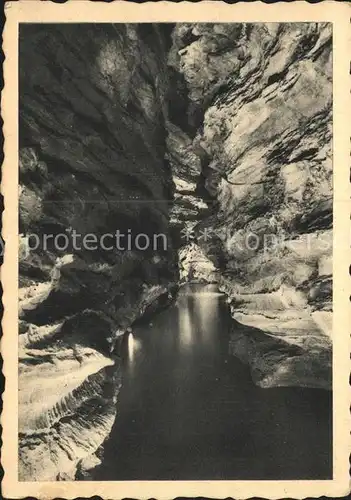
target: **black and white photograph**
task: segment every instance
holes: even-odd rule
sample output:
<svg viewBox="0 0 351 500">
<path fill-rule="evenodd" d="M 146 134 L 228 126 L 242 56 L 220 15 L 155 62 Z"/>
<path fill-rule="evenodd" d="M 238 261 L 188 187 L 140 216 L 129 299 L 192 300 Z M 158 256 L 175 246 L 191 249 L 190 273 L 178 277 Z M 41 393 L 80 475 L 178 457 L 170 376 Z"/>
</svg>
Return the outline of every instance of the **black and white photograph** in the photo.
<svg viewBox="0 0 351 500">
<path fill-rule="evenodd" d="M 78 22 L 71 18 L 68 22 L 18 22 L 18 388 L 17 477 L 19 483 L 96 483 L 150 481 L 332 481 L 334 477 L 333 344 L 333 279 L 334 194 L 336 165 L 334 154 L 333 69 L 335 26 L 329 21 L 239 22 Z"/>
</svg>

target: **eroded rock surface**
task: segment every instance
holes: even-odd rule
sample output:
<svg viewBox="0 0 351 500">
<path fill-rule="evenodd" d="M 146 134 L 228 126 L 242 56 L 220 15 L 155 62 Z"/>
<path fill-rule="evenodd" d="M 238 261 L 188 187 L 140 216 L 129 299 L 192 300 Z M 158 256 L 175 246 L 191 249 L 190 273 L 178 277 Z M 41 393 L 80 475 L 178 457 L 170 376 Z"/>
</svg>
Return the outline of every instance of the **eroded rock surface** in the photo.
<svg viewBox="0 0 351 500">
<path fill-rule="evenodd" d="M 217 269 L 207 254 L 202 249 L 199 240 L 201 236 L 198 231 L 200 222 L 206 220 L 211 212 L 209 203 L 201 188 L 201 178 L 202 172 L 201 157 L 192 140 L 185 132 L 172 123 L 168 121 L 167 155 L 172 172 L 175 190 L 173 205 L 170 212 L 170 223 L 175 243 L 178 248 L 178 260 L 181 282 L 210 282 L 217 281 L 218 277 Z"/>
<path fill-rule="evenodd" d="M 24 480 L 73 479 L 80 462 L 87 463 L 108 435 L 116 414 L 120 364 L 116 342 L 126 329 L 162 297 L 169 298 L 169 288 L 176 279 L 176 256 L 168 232 L 169 206 L 174 192 L 170 169 L 165 159 L 166 138 L 165 123 L 167 116 L 165 101 L 168 85 L 164 35 L 159 27 L 147 25 L 44 25 L 21 25 L 20 42 L 20 181 L 20 323 L 20 477 Z M 125 234 L 164 234 L 168 244 L 151 245 L 142 252 L 133 240 L 130 248 L 126 240 L 119 239 L 119 249 L 113 237 L 117 230 Z M 106 235 L 103 249 L 95 243 Z M 96 241 L 89 237 L 85 246 L 82 238 L 92 233 Z"/>
<path fill-rule="evenodd" d="M 202 173 L 206 190 L 214 199 L 215 211 L 206 225 L 212 229 L 214 237 L 212 246 L 220 259 L 221 288 L 228 295 L 236 325 L 232 337 L 232 351 L 250 363 L 255 381 L 262 386 L 291 385 L 330 387 L 331 367 L 331 299 L 332 203 L 331 114 L 332 110 L 331 25 L 326 23 L 262 24 L 188 24 L 178 25 L 173 34 L 173 46 L 169 55 L 170 64 L 181 73 L 188 89 L 188 117 L 198 127 L 193 140 L 193 148 L 202 151 Z M 257 336 L 249 328 L 240 328 L 240 324 L 257 328 Z"/>
</svg>

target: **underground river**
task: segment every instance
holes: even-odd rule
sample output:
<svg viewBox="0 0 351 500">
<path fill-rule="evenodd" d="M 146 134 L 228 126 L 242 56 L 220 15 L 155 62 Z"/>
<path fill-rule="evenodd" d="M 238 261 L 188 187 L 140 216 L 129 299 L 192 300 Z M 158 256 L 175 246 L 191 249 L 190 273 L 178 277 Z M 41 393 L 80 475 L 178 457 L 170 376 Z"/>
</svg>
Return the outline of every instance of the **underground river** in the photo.
<svg viewBox="0 0 351 500">
<path fill-rule="evenodd" d="M 253 384 L 248 367 L 232 356 L 228 356 L 228 338 L 231 319 L 224 295 L 217 293 L 215 286 L 190 284 L 181 288 L 176 302 L 166 310 L 155 315 L 150 323 L 138 326 L 122 343 L 123 381 L 118 403 L 118 413 L 112 432 L 104 447 L 104 456 L 94 478 L 98 480 L 138 480 L 265 479 L 328 479 L 332 467 L 330 451 L 331 435 L 331 394 L 325 390 L 294 388 L 261 389 Z"/>
</svg>

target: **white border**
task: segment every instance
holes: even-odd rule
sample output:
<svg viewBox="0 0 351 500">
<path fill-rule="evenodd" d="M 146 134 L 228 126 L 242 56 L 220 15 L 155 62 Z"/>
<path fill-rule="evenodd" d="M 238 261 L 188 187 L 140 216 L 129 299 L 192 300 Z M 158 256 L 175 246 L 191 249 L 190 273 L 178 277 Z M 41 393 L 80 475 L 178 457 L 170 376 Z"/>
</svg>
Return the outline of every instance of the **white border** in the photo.
<svg viewBox="0 0 351 500">
<path fill-rule="evenodd" d="M 230 496 L 238 499 L 253 497 L 278 498 L 297 498 L 326 496 L 335 497 L 347 495 L 349 491 L 350 417 L 349 409 L 350 391 L 348 380 L 350 369 L 350 343 L 349 266 L 351 259 L 348 240 L 350 205 L 349 167 L 350 161 L 350 78 L 349 73 L 351 4 L 335 2 L 322 2 L 318 4 L 309 4 L 302 1 L 269 5 L 258 2 L 229 5 L 217 2 L 187 3 L 149 2 L 142 4 L 121 1 L 105 4 L 78 0 L 63 4 L 27 0 L 7 3 L 5 12 L 7 19 L 4 34 L 4 49 L 6 57 L 4 66 L 5 84 L 2 100 L 5 142 L 2 189 L 4 195 L 3 236 L 6 242 L 5 260 L 2 271 L 4 315 L 1 348 L 4 360 L 5 392 L 3 396 L 4 406 L 1 422 L 3 426 L 3 442 L 2 463 L 4 468 L 3 493 L 6 499 L 33 496 L 41 499 L 87 497 L 97 494 L 105 499 L 120 499 L 126 497 L 167 499 L 179 496 L 224 498 Z M 325 21 L 333 23 L 334 102 L 333 107 L 334 133 L 334 258 L 333 385 L 333 442 L 334 480 L 324 481 L 173 481 L 73 482 L 17 482 L 17 443 L 17 350 L 18 216 L 17 188 L 18 190 L 18 22 L 215 22 L 268 22 Z"/>
</svg>

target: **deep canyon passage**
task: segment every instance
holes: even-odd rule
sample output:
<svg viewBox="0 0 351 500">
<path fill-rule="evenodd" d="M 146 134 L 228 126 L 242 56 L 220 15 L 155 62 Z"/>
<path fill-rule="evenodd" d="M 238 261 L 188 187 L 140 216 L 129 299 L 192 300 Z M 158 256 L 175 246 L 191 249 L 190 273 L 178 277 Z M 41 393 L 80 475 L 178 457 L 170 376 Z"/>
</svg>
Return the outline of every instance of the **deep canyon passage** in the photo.
<svg viewBox="0 0 351 500">
<path fill-rule="evenodd" d="M 328 479 L 332 469 L 332 177 L 332 28 L 329 23 L 310 23 L 48 24 L 21 24 L 19 36 L 19 233 L 19 479 L 35 481 L 145 479 Z M 134 235 L 130 248 L 102 247 L 102 242 L 110 244 L 116 231 Z M 139 248 L 135 236 L 151 241 L 160 234 L 159 244 Z M 89 245 L 81 243 L 89 235 Z M 79 234 L 79 245 L 72 239 Z"/>
</svg>

